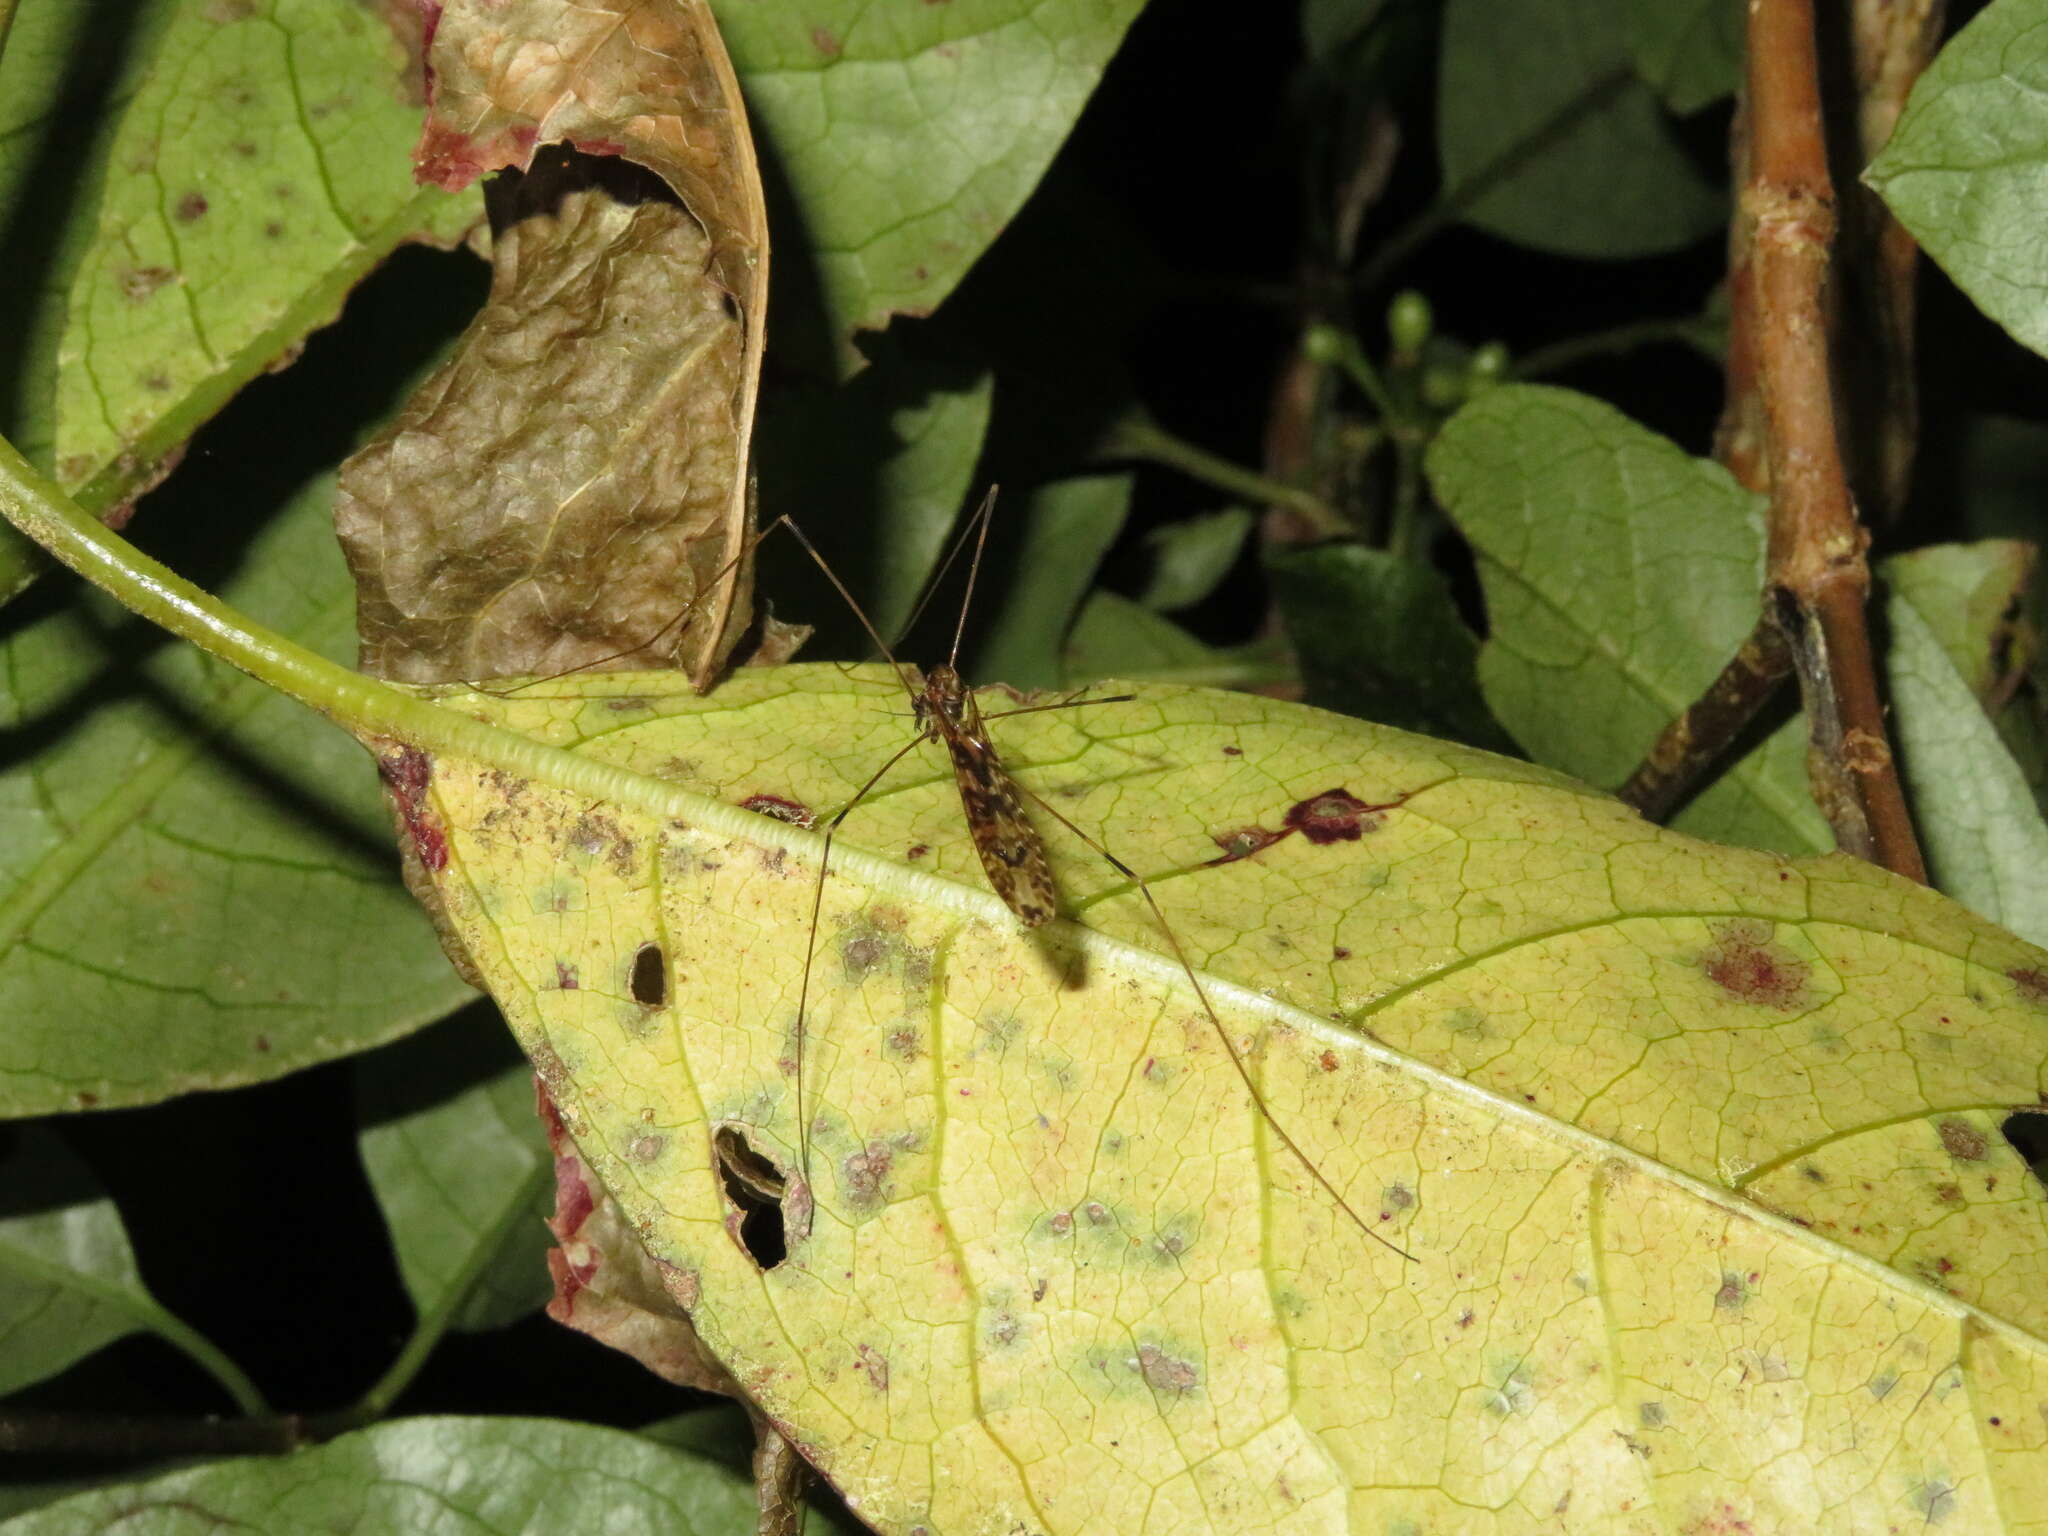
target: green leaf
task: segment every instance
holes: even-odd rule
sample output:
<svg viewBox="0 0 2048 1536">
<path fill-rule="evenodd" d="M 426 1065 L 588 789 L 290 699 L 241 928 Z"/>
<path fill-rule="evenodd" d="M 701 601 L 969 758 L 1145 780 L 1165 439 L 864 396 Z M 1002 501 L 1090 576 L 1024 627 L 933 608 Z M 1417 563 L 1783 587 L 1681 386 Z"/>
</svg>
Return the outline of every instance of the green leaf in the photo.
<svg viewBox="0 0 2048 1536">
<path fill-rule="evenodd" d="M 0 1132 L 0 1394 L 10 1393 L 62 1370 L 107 1344 L 167 1317 L 143 1284 L 118 1210 L 90 1174 L 49 1127 L 31 1125 Z"/>
<path fill-rule="evenodd" d="M 1726 198 L 1704 181 L 1670 133 L 1654 93 L 1632 76 L 1625 16 L 1610 0 L 1448 0 L 1444 27 L 1438 101 L 1443 197 L 1482 230 L 1537 249 L 1567 255 L 1615 258 L 1652 254 L 1681 247 L 1717 228 L 1726 218 Z"/>
<path fill-rule="evenodd" d="M 234 1530 L 248 1536 L 299 1536 L 311 1530 L 399 1532 L 479 1531 L 570 1532 L 596 1529 L 680 1536 L 751 1536 L 757 1525 L 750 1481 L 710 1461 L 620 1431 L 547 1420 L 449 1417 L 394 1421 L 285 1457 L 223 1461 L 63 1500 L 8 1524 L 8 1536 L 98 1536 L 112 1526 L 161 1536 Z"/>
<path fill-rule="evenodd" d="M 0 704 L 17 748 L 0 779 L 11 834 L 0 847 L 0 1117 L 151 1102 L 186 1091 L 259 1081 L 392 1039 L 447 1012 L 466 996 L 392 867 L 389 816 L 361 750 L 331 731 L 310 731 L 296 704 L 184 647 L 165 647 L 97 597 L 21 622 L 1 650 Z M 352 596 L 327 519 L 332 477 L 321 477 L 248 544 L 240 571 L 222 588 L 238 604 L 333 657 L 352 652 Z"/>
<path fill-rule="evenodd" d="M 479 201 L 413 185 L 408 154 L 420 128 L 404 50 L 375 10 L 308 0 L 184 0 L 154 46 L 147 75 L 126 108 L 111 155 L 96 229 L 77 266 L 57 381 L 54 457 L 58 479 L 96 509 L 128 495 L 197 426 L 313 329 L 333 319 L 350 289 L 401 242 L 421 238 L 452 240 L 482 215 Z"/>
<path fill-rule="evenodd" d="M 1763 500 L 1743 491 L 1717 464 L 1693 458 L 1605 405 L 1571 391 L 1506 384 L 1487 392 L 1452 418 L 1430 448 L 1426 464 L 1436 495 L 1476 549 L 1487 600 L 1490 637 L 1479 658 L 1480 682 L 1494 715 L 1533 757 L 1604 787 L 1619 787 L 1667 723 L 1698 698 L 1751 631 L 1758 615 L 1763 571 Z M 1794 853 L 1832 848 L 1832 837 L 1805 790 L 1803 733 L 1795 720 L 1742 757 L 1678 816 L 1673 825 L 1702 836 Z"/>
<path fill-rule="evenodd" d="M 32 1125 L 0 1130 L 0 1396 L 55 1374 L 114 1340 L 139 1331 L 156 1333 L 213 1376 L 241 1412 L 267 1412 L 261 1395 L 244 1373 L 213 1344 L 160 1305 L 143 1284 L 119 1211 L 88 1170 L 48 1126 Z"/>
<path fill-rule="evenodd" d="M 177 0 L 150 0 L 115 21 L 104 7 L 34 3 L 18 7 L 0 59 L 0 216 L 7 269 L 16 276 L 0 293 L 0 351 L 6 374 L 6 436 L 47 468 L 54 434 L 53 401 L 57 356 L 72 275 L 89 241 L 108 154 L 123 110 L 140 84 L 160 33 L 175 12 Z"/>
<path fill-rule="evenodd" d="M 1065 685 L 1074 686 L 1110 679 L 1164 682 L 1231 688 L 1255 688 L 1298 683 L 1299 678 L 1283 645 L 1273 640 L 1258 640 L 1236 647 L 1212 647 L 1146 606 L 1107 590 L 1097 590 L 1087 597 L 1066 642 L 1064 670 Z"/>
<path fill-rule="evenodd" d="M 1658 93 L 1673 112 L 1686 115 L 1735 92 L 1741 86 L 1745 10 L 1738 0 L 1626 0 L 1623 25 L 1636 73 Z"/>
<path fill-rule="evenodd" d="M 1451 738 L 1490 750 L 1513 751 L 1513 744 L 1489 712 L 1477 678 L 1478 641 L 1459 615 L 1443 577 L 1430 565 L 1351 543 L 1269 553 L 1266 567 L 1301 660 L 1309 703 L 1385 724 Z"/>
<path fill-rule="evenodd" d="M 1092 587 L 1097 568 L 1122 527 L 1128 510 L 1133 478 L 1126 474 L 1073 477 L 1035 490 L 1021 521 L 1020 547 L 1006 546 L 1001 570 L 1011 578 L 972 658 L 974 676 L 1000 679 L 1021 688 L 1054 687 L 1065 681 L 1063 656 L 1067 635 Z M 1000 573 L 984 569 L 984 582 Z"/>
<path fill-rule="evenodd" d="M 994 396 L 993 377 L 915 361 L 884 340 L 876 342 L 874 364 L 845 384 L 809 386 L 781 393 L 760 422 L 757 455 L 762 519 L 790 514 L 856 595 L 877 631 L 892 644 L 901 636 L 946 550 L 983 448 Z M 758 589 L 773 594 L 777 618 L 816 626 L 824 654 L 871 655 L 873 643 L 809 556 L 779 537 L 763 543 Z"/>
<path fill-rule="evenodd" d="M 2048 938 L 2048 832 L 2032 790 L 1943 639 L 1944 630 L 1955 633 L 1955 605 L 1928 599 L 1944 596 L 1937 582 L 1909 580 L 1895 587 L 1886 609 L 1893 637 L 1886 662 L 1902 769 L 1931 873 L 1937 887 L 1980 914 L 2039 944 Z"/>
<path fill-rule="evenodd" d="M 1890 593 L 1908 603 L 1930 629 L 1942 652 L 1975 698 L 1986 702 L 2004 684 L 2006 668 L 2016 659 L 2022 667 L 2030 657 L 2009 658 L 2018 612 L 2032 581 L 2038 553 L 2019 540 L 1997 539 L 1972 543 L 1929 546 L 1885 561 L 1880 573 Z"/>
<path fill-rule="evenodd" d="M 1022 205 L 1070 130 L 1144 0 L 958 0 L 877 10 L 866 0 L 820 0 L 808 5 L 726 5 L 718 19 L 754 115 L 755 136 L 779 162 L 803 221 L 831 334 L 843 345 L 856 329 L 881 329 L 895 313 L 922 314 L 937 306 Z"/>
<path fill-rule="evenodd" d="M 13 278 L 0 289 L 0 421 L 9 439 L 45 469 L 51 464 L 55 432 L 55 384 L 71 282 L 92 238 L 93 218 L 120 115 L 140 84 L 158 35 L 171 19 L 177 0 L 147 0 L 118 16 L 106 7 L 37 3 L 17 8 L 0 64 L 0 259 Z M 10 528 L 0 532 L 0 598 L 17 593 L 44 566 L 39 556 Z"/>
<path fill-rule="evenodd" d="M 1302 34 L 1305 51 L 1310 61 L 1322 61 L 1338 53 L 1374 23 L 1385 8 L 1387 0 L 1303 0 L 1301 19 Z"/>
<path fill-rule="evenodd" d="M 1892 138 L 1863 175 L 1921 246 L 1983 311 L 2025 346 L 2048 355 L 2048 250 L 2039 239 L 2044 168 L 2048 168 L 2048 33 L 2040 0 L 1994 0 L 1947 44 L 1917 82 Z"/>
<path fill-rule="evenodd" d="M 364 1168 L 385 1219 L 404 1285 L 421 1319 L 472 1332 L 509 1325 L 545 1305 L 553 1290 L 545 1256 L 551 1242 L 545 1223 L 552 1211 L 552 1157 L 536 1114 L 532 1068 L 507 1049 L 502 1027 L 489 1010 L 470 1009 L 436 1027 L 361 1058 L 356 1065 L 359 1104 L 365 1127 L 358 1140 Z M 514 1062 L 491 1073 L 478 1068 L 509 1056 Z"/>
<path fill-rule="evenodd" d="M 1223 582 L 1238 559 L 1256 519 L 1250 510 L 1232 507 L 1153 530 L 1146 535 L 1146 546 L 1154 555 L 1154 569 L 1140 601 L 1153 610 L 1168 612 L 1204 601 Z"/>
</svg>

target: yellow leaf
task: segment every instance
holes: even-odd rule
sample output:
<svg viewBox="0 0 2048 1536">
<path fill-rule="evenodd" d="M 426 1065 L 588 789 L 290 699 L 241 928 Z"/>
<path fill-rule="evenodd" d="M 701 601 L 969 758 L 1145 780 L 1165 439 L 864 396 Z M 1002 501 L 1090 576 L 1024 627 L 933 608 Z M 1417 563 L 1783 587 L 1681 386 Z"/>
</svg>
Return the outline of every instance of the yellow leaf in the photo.
<svg viewBox="0 0 2048 1536">
<path fill-rule="evenodd" d="M 1013 772 L 1148 877 L 1220 1016 L 1207 1017 L 1140 899 L 1110 864 L 1042 819 L 1068 920 L 1028 933 L 984 887 L 941 751 L 917 751 L 845 821 L 822 904 L 804 1062 L 811 1187 L 797 1166 L 796 1022 L 820 836 L 741 806 L 831 814 L 910 731 L 903 691 L 887 671 L 812 666 L 743 674 L 703 699 L 658 674 L 561 679 L 515 695 L 435 697 L 621 768 L 604 802 L 458 762 L 415 763 L 401 803 L 455 924 L 533 1058 L 578 1143 L 733 1376 L 882 1531 L 1478 1531 L 2041 1529 L 2048 1516 L 2048 1231 L 2041 1188 L 2000 1131 L 2006 1112 L 2037 1108 L 2048 1037 L 2048 958 L 1934 894 L 1842 857 L 1791 859 L 1691 842 L 1545 770 L 1295 706 L 1195 689 L 1141 688 L 1131 702 L 1018 716 L 995 727 Z M 1244 1049 L 1278 1122 L 1405 1260 L 1350 1223 L 1257 1114 L 1215 1034 L 1218 1021 Z M 741 1212 L 786 1180 L 788 1256 L 764 1271 Z"/>
</svg>

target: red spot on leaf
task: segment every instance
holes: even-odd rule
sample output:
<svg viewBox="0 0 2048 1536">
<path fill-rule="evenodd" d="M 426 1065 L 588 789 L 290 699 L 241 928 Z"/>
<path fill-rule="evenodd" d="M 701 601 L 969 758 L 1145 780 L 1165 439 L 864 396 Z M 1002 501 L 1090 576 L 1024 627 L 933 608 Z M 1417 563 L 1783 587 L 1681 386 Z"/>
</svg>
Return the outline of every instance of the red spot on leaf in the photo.
<svg viewBox="0 0 2048 1536">
<path fill-rule="evenodd" d="M 1288 810 L 1284 819 L 1288 830 L 1302 832 L 1313 844 L 1324 845 L 1340 841 L 1356 841 L 1365 833 L 1376 829 L 1379 823 L 1370 813 L 1383 808 L 1370 806 L 1339 786 L 1299 802 Z"/>
<path fill-rule="evenodd" d="M 421 864 L 430 871 L 441 871 L 448 863 L 448 846 L 445 832 L 426 799 L 432 776 L 432 760 L 424 751 L 408 745 L 380 757 L 379 769 L 394 800 L 407 835 Z"/>
<path fill-rule="evenodd" d="M 1773 941 L 1775 926 L 1763 921 L 1744 920 L 1721 923 L 1714 928 L 1715 943 L 1701 957 L 1700 965 L 1707 978 L 1737 1001 L 1788 1010 L 1798 1007 L 1804 1000 L 1810 965 Z"/>
<path fill-rule="evenodd" d="M 579 1156 L 558 1156 L 555 1161 L 556 1187 L 555 1213 L 551 1223 L 559 1240 L 567 1240 L 580 1230 L 595 1208 L 595 1199 L 584 1177 L 584 1167 Z"/>
<path fill-rule="evenodd" d="M 1330 1050 L 1324 1050 L 1319 1057 L 1319 1063 L 1322 1069 L 1327 1072 L 1333 1072 L 1337 1070 L 1339 1065 L 1339 1060 L 1335 1052 Z"/>
<path fill-rule="evenodd" d="M 555 962 L 557 990 L 567 991 L 580 989 L 580 980 L 577 967 L 559 959 Z"/>
<path fill-rule="evenodd" d="M 857 1361 L 856 1368 L 866 1376 L 876 1391 L 886 1392 L 889 1384 L 890 1368 L 887 1356 L 862 1343 L 856 1350 Z"/>
</svg>

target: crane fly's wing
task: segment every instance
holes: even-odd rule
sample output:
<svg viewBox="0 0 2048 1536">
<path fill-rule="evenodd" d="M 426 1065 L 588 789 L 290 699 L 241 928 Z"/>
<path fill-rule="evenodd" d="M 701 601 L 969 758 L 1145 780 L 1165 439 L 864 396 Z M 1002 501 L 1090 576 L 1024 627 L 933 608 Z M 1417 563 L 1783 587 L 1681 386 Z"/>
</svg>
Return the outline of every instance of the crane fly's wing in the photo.
<svg viewBox="0 0 2048 1536">
<path fill-rule="evenodd" d="M 1028 927 L 1042 926 L 1057 914 L 1056 891 L 1042 842 L 1024 810 L 1020 793 L 991 747 L 976 736 L 954 732 L 941 732 L 952 762 L 964 812 L 977 852 L 992 889 Z"/>
</svg>

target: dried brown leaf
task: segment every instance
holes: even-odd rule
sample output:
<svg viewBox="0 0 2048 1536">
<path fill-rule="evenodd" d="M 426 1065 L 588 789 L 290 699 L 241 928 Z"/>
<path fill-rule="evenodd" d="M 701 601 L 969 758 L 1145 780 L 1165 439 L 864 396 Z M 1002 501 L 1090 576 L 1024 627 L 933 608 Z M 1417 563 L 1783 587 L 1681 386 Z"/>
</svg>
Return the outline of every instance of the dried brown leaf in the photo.
<svg viewBox="0 0 2048 1536">
<path fill-rule="evenodd" d="M 678 666 L 706 680 L 724 658 L 742 616 L 747 454 L 759 375 L 767 244 L 758 173 L 731 67 L 702 0 L 569 7 L 558 0 L 460 1 L 429 12 L 429 113 L 416 156 L 420 179 L 454 187 L 500 167 L 525 172 L 493 186 L 494 289 L 460 351 L 344 471 L 336 519 L 357 577 L 365 670 L 417 683 L 618 666 Z"/>
</svg>

